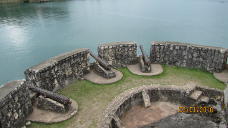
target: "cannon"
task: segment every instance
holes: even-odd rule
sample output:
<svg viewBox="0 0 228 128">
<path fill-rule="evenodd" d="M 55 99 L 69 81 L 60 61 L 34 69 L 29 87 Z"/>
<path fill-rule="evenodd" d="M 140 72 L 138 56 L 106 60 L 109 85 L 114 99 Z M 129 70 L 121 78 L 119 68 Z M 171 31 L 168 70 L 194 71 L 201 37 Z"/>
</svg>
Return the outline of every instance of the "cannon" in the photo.
<svg viewBox="0 0 228 128">
<path fill-rule="evenodd" d="M 140 45 L 140 48 L 142 55 L 140 56 L 139 57 L 140 68 L 142 72 L 146 73 L 151 72 L 151 63 L 149 59 L 146 55 L 145 53 L 142 45 Z"/>
<path fill-rule="evenodd" d="M 112 70 L 112 65 L 111 65 L 105 61 L 100 58 L 96 56 L 90 51 L 91 52 L 89 52 L 92 57 L 96 60 L 96 62 L 93 66 L 95 72 L 99 75 L 105 78 L 109 78 L 108 79 L 116 77 L 115 71 L 114 73 Z"/>
<path fill-rule="evenodd" d="M 111 70 L 112 66 L 113 65 L 111 65 L 105 61 L 100 58 L 96 56 L 90 51 L 89 54 L 90 52 L 90 54 L 99 64 L 100 65 L 105 69 L 107 70 Z"/>
<path fill-rule="evenodd" d="M 70 99 L 64 96 L 50 91 L 43 89 L 33 86 L 28 86 L 28 88 L 32 91 L 41 95 L 47 98 L 49 98 L 62 104 L 65 106 L 68 106 L 72 103 Z"/>
</svg>

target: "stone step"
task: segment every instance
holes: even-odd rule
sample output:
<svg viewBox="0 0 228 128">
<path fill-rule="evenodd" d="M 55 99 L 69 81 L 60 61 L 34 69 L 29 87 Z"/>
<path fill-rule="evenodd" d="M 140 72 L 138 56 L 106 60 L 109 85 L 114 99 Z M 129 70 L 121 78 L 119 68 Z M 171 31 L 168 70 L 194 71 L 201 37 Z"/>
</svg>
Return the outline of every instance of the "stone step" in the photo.
<svg viewBox="0 0 228 128">
<path fill-rule="evenodd" d="M 201 97 L 202 93 L 202 91 L 196 90 L 192 92 L 190 96 L 191 99 L 197 100 Z"/>
<path fill-rule="evenodd" d="M 143 89 L 142 93 L 144 104 L 144 105 L 146 108 L 150 106 L 151 105 L 150 98 L 146 91 L 144 90 Z"/>
<path fill-rule="evenodd" d="M 205 96 L 201 96 L 198 101 L 199 102 L 203 102 L 208 103 L 209 101 L 209 97 Z"/>
</svg>

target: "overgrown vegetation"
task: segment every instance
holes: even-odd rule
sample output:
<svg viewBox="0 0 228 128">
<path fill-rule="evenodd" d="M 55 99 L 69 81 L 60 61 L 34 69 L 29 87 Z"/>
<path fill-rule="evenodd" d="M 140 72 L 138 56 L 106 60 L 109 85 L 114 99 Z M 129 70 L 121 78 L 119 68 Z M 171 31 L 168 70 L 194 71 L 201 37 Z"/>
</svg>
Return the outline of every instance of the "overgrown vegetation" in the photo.
<svg viewBox="0 0 228 128">
<path fill-rule="evenodd" d="M 224 89 L 225 85 L 214 78 L 213 74 L 194 69 L 189 69 L 176 67 L 164 66 L 163 65 L 164 71 L 162 74 L 157 76 L 149 77 L 138 76 L 131 73 L 125 68 L 119 69 L 124 75 L 122 80 L 113 84 L 107 85 L 97 85 L 85 80 L 76 82 L 70 85 L 59 92 L 60 93 L 77 101 L 79 106 L 79 110 L 76 116 L 67 121 L 55 124 L 49 125 L 38 123 L 34 123 L 28 128 L 98 128 L 97 126 L 100 118 L 101 118 L 103 112 L 107 106 L 109 102 L 111 102 L 113 98 L 117 96 L 122 92 L 128 89 L 139 86 L 144 85 L 158 84 L 163 85 L 184 85 L 190 82 L 194 82 L 200 85 L 211 87 L 213 88 Z"/>
</svg>

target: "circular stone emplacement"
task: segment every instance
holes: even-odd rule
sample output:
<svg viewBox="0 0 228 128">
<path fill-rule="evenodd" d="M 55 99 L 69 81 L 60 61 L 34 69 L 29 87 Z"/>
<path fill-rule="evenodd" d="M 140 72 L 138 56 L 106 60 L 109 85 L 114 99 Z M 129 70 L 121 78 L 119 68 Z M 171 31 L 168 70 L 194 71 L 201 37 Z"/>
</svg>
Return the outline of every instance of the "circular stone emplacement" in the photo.
<svg viewBox="0 0 228 128">
<path fill-rule="evenodd" d="M 216 79 L 218 79 L 218 80 L 223 82 L 226 83 L 228 82 L 228 69 L 224 70 L 220 73 L 215 73 L 213 74 Z"/>
<path fill-rule="evenodd" d="M 85 79 L 93 83 L 98 84 L 109 84 L 114 83 L 122 79 L 123 75 L 122 72 L 119 71 L 115 69 L 111 69 L 116 73 L 116 77 L 109 79 L 103 77 L 97 74 L 92 70 L 88 74 L 84 76 Z"/>
<path fill-rule="evenodd" d="M 45 110 L 38 109 L 36 106 L 33 106 L 33 110 L 32 115 L 31 113 L 27 119 L 29 121 L 43 123 L 49 124 L 54 123 L 61 122 L 69 119 L 74 116 L 77 112 L 78 110 L 78 106 L 77 102 L 71 99 L 72 102 L 69 110 L 67 113 L 58 113 Z"/>
<path fill-rule="evenodd" d="M 152 76 L 161 74 L 163 71 L 163 69 L 161 65 L 159 64 L 151 64 L 151 69 L 152 69 L 150 73 L 145 73 L 141 72 L 139 62 L 138 64 L 130 65 L 127 66 L 128 70 L 134 74 L 144 76 Z"/>
</svg>

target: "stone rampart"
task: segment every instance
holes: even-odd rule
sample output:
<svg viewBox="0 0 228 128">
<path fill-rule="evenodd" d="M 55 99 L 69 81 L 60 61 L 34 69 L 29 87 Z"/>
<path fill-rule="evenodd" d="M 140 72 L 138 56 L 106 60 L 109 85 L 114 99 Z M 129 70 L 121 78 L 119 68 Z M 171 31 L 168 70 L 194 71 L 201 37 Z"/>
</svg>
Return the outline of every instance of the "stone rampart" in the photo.
<svg viewBox="0 0 228 128">
<path fill-rule="evenodd" d="M 29 94 L 28 88 L 26 85 L 24 80 L 16 80 L 18 81 L 13 81 L 5 84 L 5 85 L 0 86 L 0 128 L 19 128 L 25 125 L 25 121 L 27 116 L 32 112 L 32 105 L 31 100 Z"/>
<path fill-rule="evenodd" d="M 171 85 L 173 86 L 166 86 L 153 85 L 149 86 L 143 86 L 136 88 L 134 88 L 124 92 L 114 99 L 108 106 L 106 110 L 105 110 L 103 114 L 103 118 L 101 119 L 100 128 L 119 128 L 121 127 L 116 124 L 121 124 L 121 122 L 115 122 L 121 120 L 116 120 L 116 118 L 120 118 L 123 114 L 136 105 L 141 105 L 145 102 L 144 101 L 142 94 L 143 92 L 147 92 L 150 98 L 150 102 L 162 101 L 175 103 L 188 106 L 194 104 L 194 103 L 190 101 L 189 95 L 196 89 L 200 89 L 204 92 L 203 93 L 207 94 L 211 96 L 210 98 L 215 98 L 219 96 L 223 96 L 223 92 L 221 90 L 213 89 L 206 88 L 197 86 L 177 86 Z"/>
<path fill-rule="evenodd" d="M 116 67 L 124 67 L 128 64 L 133 64 L 137 63 L 137 44 L 134 42 L 112 42 L 114 43 L 109 43 L 103 44 L 98 47 L 98 53 L 99 57 L 105 60 L 110 64 Z"/>
<path fill-rule="evenodd" d="M 27 115 L 32 112 L 31 94 L 28 89 L 27 84 L 45 89 L 51 91 L 55 91 L 66 86 L 75 80 L 80 79 L 90 70 L 89 55 L 89 49 L 78 49 L 52 58 L 40 64 L 27 69 L 25 72 L 26 81 L 22 80 L 10 82 L 0 87 L 0 128 L 21 127 L 25 122 Z M 219 72 L 224 69 L 227 57 L 227 49 L 223 48 L 211 47 L 197 45 L 168 42 L 156 42 L 152 44 L 151 53 L 151 59 L 153 62 L 166 64 L 192 68 L 197 68 L 212 72 Z M 112 102 L 106 111 L 104 120 L 101 128 L 112 128 L 121 124 L 116 121 L 119 121 L 119 117 L 133 106 L 135 105 L 144 104 L 146 106 L 150 103 L 145 103 L 145 97 L 149 102 L 162 101 L 160 100 L 174 102 L 186 105 L 192 103 L 188 96 L 192 89 L 188 90 L 184 89 L 155 86 L 143 86 L 139 88 L 134 89 L 122 94 Z M 133 42 L 117 42 L 111 43 L 103 44 L 98 47 L 98 55 L 109 63 L 116 67 L 123 67 L 129 64 L 134 64 L 138 62 L 137 53 L 137 44 Z M 197 90 L 203 91 L 203 95 L 210 97 L 214 97 L 224 94 L 215 89 L 211 89 L 202 87 L 197 87 Z M 149 96 L 150 100 L 148 100 Z"/>
<path fill-rule="evenodd" d="M 200 45 L 190 44 L 175 42 L 154 42 L 152 43 L 151 52 L 151 58 L 152 62 L 165 64 L 178 66 L 183 67 L 193 68 L 202 69 L 206 71 L 213 72 L 220 72 L 225 68 L 226 64 L 228 49 L 217 47 L 202 46 Z"/>
<path fill-rule="evenodd" d="M 83 77 L 89 70 L 89 60 L 88 62 L 89 49 L 78 49 L 73 51 L 66 53 L 60 55 L 52 58 L 38 65 L 32 67 L 26 70 L 25 73 L 26 79 L 31 85 L 46 89 L 50 91 L 54 91 L 60 88 L 62 88 L 66 85 L 77 79 L 79 79 Z"/>
</svg>

